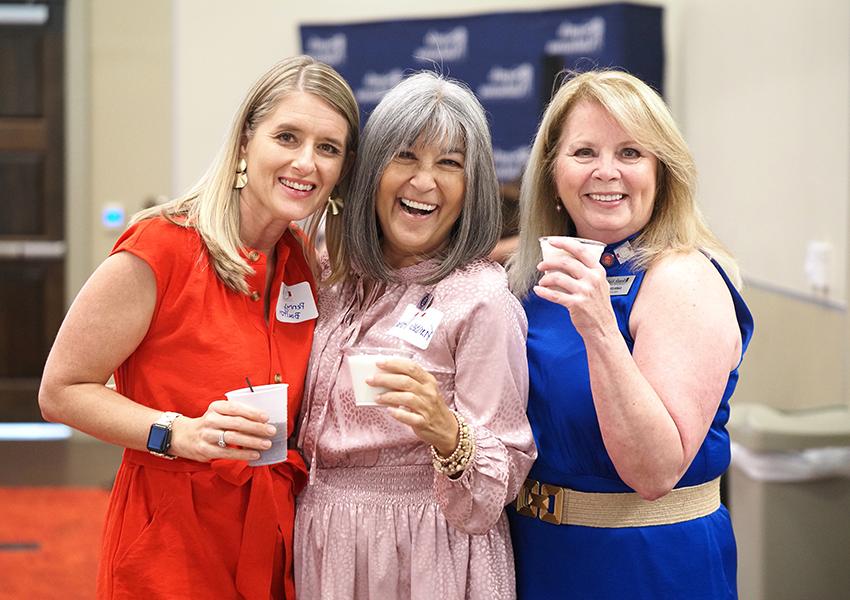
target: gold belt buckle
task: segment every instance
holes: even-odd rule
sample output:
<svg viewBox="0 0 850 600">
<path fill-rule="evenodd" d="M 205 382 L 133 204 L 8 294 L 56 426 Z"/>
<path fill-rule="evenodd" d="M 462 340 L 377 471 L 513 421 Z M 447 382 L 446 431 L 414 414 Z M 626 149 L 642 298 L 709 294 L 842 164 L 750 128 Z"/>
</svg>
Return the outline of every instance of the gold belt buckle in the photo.
<svg viewBox="0 0 850 600">
<path fill-rule="evenodd" d="M 516 509 L 519 514 L 529 517 L 536 518 L 538 514 L 538 508 L 533 502 L 533 496 L 537 496 L 539 491 L 539 482 L 530 479 L 526 479 L 519 491 L 516 501 Z"/>
<path fill-rule="evenodd" d="M 565 489 L 554 485 L 544 484 L 528 478 L 520 489 L 516 502 L 516 508 L 518 513 L 526 516 L 539 519 L 552 524 L 562 524 L 564 515 L 564 503 Z"/>
</svg>

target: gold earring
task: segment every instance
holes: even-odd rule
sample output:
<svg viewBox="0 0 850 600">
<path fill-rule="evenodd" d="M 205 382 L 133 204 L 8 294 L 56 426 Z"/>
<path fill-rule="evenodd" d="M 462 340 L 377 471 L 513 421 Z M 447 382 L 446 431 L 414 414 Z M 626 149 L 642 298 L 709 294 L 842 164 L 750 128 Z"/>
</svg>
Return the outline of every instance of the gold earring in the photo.
<svg viewBox="0 0 850 600">
<path fill-rule="evenodd" d="M 333 195 L 328 197 L 327 204 L 329 210 L 333 216 L 337 216 L 344 207 L 344 203 L 342 197 L 338 197 L 334 198 Z"/>
<path fill-rule="evenodd" d="M 245 187 L 247 183 L 248 179 L 247 174 L 247 161 L 243 156 L 239 161 L 237 165 L 236 172 L 236 177 L 234 185 L 234 189 L 241 189 Z"/>
</svg>

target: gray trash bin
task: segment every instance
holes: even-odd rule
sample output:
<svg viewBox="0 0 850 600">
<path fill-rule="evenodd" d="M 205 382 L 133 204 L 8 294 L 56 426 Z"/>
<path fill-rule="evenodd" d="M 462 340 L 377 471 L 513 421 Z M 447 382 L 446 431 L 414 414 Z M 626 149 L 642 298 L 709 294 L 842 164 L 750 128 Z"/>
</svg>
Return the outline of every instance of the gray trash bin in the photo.
<svg viewBox="0 0 850 600">
<path fill-rule="evenodd" d="M 762 405 L 734 404 L 729 426 L 733 450 L 729 481 L 728 501 L 738 546 L 738 573 L 739 595 L 742 600 L 837 600 L 850 598 L 850 409 L 844 407 L 787 413 Z"/>
</svg>

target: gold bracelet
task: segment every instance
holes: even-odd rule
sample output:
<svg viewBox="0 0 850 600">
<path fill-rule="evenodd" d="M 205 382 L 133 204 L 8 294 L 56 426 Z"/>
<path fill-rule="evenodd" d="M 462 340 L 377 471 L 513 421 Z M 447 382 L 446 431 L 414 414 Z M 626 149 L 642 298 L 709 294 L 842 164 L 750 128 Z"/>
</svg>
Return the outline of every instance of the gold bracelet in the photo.
<svg viewBox="0 0 850 600">
<path fill-rule="evenodd" d="M 452 476 L 463 471 L 466 467 L 474 454 L 475 446 L 474 434 L 471 429 L 460 414 L 453 410 L 452 412 L 458 424 L 459 429 L 457 446 L 449 457 L 444 457 L 440 456 L 435 447 L 431 446 L 432 461 L 434 468 L 440 473 L 447 476 Z"/>
<path fill-rule="evenodd" d="M 452 453 L 447 458 L 440 455 L 432 445 L 432 456 L 436 459 L 443 463 L 448 463 L 457 461 L 464 449 L 463 441 L 468 435 L 468 427 L 465 423 L 465 420 L 459 414 L 454 411 L 452 411 L 458 425 L 458 441 L 456 446 Z"/>
</svg>

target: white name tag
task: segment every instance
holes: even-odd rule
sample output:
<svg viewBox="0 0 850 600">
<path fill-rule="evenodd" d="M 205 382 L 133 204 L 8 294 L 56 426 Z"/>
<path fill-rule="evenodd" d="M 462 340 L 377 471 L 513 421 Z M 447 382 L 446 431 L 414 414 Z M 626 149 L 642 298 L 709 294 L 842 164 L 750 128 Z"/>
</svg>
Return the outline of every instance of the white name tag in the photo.
<svg viewBox="0 0 850 600">
<path fill-rule="evenodd" d="M 609 290 L 610 296 L 624 296 L 628 294 L 636 276 L 633 275 L 629 276 L 611 276 L 606 278 L 609 284 Z"/>
<path fill-rule="evenodd" d="M 427 349 L 443 316 L 442 312 L 434 308 L 429 308 L 423 311 L 410 303 L 397 323 L 389 330 L 388 334 L 408 342 L 421 349 Z"/>
<path fill-rule="evenodd" d="M 302 282 L 288 287 L 285 283 L 281 284 L 279 296 L 276 308 L 276 316 L 278 321 L 286 323 L 297 323 L 309 320 L 314 319 L 318 316 L 317 308 L 308 282 Z"/>
</svg>

